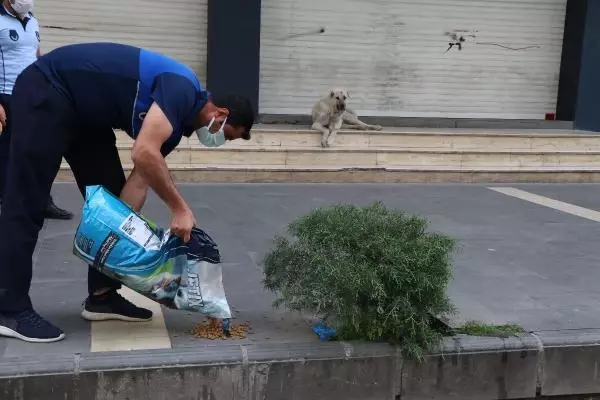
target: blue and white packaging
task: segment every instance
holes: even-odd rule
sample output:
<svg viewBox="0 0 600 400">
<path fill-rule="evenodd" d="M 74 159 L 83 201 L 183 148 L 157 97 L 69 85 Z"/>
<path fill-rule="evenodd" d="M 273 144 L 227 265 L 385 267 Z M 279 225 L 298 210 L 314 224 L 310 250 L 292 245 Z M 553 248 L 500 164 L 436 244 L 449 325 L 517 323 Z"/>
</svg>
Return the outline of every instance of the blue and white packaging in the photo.
<svg viewBox="0 0 600 400">
<path fill-rule="evenodd" d="M 217 245 L 207 233 L 200 229 L 194 228 L 188 243 L 148 220 L 101 186 L 87 186 L 81 221 L 75 234 L 73 250 L 74 254 L 104 274 L 117 280 L 133 290 L 170 308 L 198 312 L 206 316 L 225 320 L 223 325 L 228 327 L 231 313 L 223 286 L 220 254 Z"/>
</svg>

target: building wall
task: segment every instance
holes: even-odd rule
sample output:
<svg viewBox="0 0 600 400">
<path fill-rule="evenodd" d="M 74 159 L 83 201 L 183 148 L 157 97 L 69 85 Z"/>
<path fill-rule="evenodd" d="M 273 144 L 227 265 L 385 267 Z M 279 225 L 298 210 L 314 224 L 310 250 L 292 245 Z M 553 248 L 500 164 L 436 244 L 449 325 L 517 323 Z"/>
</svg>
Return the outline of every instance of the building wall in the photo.
<svg viewBox="0 0 600 400">
<path fill-rule="evenodd" d="M 263 0 L 261 27 L 260 112 L 266 114 L 307 114 L 316 100 L 327 94 L 332 87 L 343 87 L 349 91 L 352 107 L 362 116 L 403 117 L 544 119 L 546 113 L 555 113 L 566 4 L 566 0 L 483 1 L 479 0 L 443 1 L 389 0 L 367 1 L 341 0 Z"/>
<path fill-rule="evenodd" d="M 369 2 L 350 0 L 330 0 L 339 6 L 333 10 L 329 2 L 278 0 L 228 0 L 173 0 L 167 4 L 159 0 L 47 0 L 36 4 L 36 13 L 40 20 L 43 52 L 66 43 L 106 40 L 129 43 L 161 51 L 190 65 L 211 90 L 221 92 L 238 92 L 252 99 L 257 116 L 265 111 L 294 112 L 290 120 L 306 122 L 312 103 L 332 85 L 343 85 L 350 91 L 355 107 L 367 113 L 364 119 L 374 121 L 386 114 L 392 123 L 426 126 L 474 126 L 481 120 L 500 128 L 514 122 L 520 126 L 543 121 L 544 113 L 557 110 L 559 120 L 575 122 L 577 127 L 600 130 L 597 72 L 600 67 L 598 44 L 600 3 L 583 0 L 568 0 L 565 19 L 565 0 L 528 0 L 509 3 L 515 10 L 503 6 L 507 1 L 492 2 L 469 0 L 452 1 L 380 0 Z M 453 44 L 455 32 L 465 37 L 461 51 Z M 341 47 L 343 52 L 328 52 L 328 46 Z M 405 115 L 430 115 L 417 119 L 404 119 Z M 306 8 L 306 3 L 321 11 L 316 15 Z M 342 14 L 342 19 L 330 18 L 332 12 Z M 262 115 L 262 119 L 276 121 L 278 117 Z"/>
<path fill-rule="evenodd" d="M 585 14 L 585 23 L 580 26 L 583 31 L 582 39 L 578 80 L 578 89 L 577 96 L 575 100 L 575 111 L 574 115 L 575 127 L 579 129 L 600 131 L 600 22 L 600 2 L 596 0 L 588 0 L 586 5 Z"/>
<path fill-rule="evenodd" d="M 210 0 L 208 12 L 210 22 L 208 32 L 208 68 L 207 85 L 213 93 L 234 93 L 245 96 L 251 100 L 255 111 L 258 115 L 258 97 L 259 73 L 261 0 L 234 0 L 226 1 Z"/>
<path fill-rule="evenodd" d="M 147 48 L 164 53 L 185 63 L 195 71 L 202 81 L 205 81 L 207 64 L 207 8 L 208 0 L 171 0 L 167 2 L 160 0 L 44 0 L 36 2 L 34 12 L 40 23 L 41 46 L 42 52 L 47 52 L 59 46 L 72 43 L 103 41 L 115 41 Z"/>
</svg>

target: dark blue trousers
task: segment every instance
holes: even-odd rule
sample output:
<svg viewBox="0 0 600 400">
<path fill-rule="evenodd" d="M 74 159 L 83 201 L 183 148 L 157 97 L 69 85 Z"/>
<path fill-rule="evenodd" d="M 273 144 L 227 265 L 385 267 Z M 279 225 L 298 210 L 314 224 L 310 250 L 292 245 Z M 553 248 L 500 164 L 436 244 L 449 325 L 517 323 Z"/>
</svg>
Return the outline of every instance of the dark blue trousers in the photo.
<svg viewBox="0 0 600 400">
<path fill-rule="evenodd" d="M 5 184 L 5 178 L 8 161 L 9 152 L 10 132 L 9 126 L 6 126 L 0 136 L 0 201 L 1 199 Z M 0 104 L 4 109 L 6 114 L 9 115 L 10 99 L 11 95 L 5 94 L 0 94 Z"/>
<path fill-rule="evenodd" d="M 83 196 L 86 185 L 103 185 L 114 194 L 119 195 L 125 183 L 125 177 L 116 146 L 116 139 L 112 129 L 101 131 L 97 128 L 85 126 L 84 122 L 80 121 L 71 101 L 58 92 L 35 65 L 31 65 L 21 73 L 17 79 L 10 102 L 10 110 L 8 144 L 8 158 L 0 219 L 0 313 L 21 311 L 32 306 L 29 294 L 32 276 L 32 257 L 45 216 L 45 211 L 53 182 L 59 170 L 63 157 L 68 161 Z M 88 291 L 92 293 L 103 288 L 119 288 L 120 284 L 89 266 L 88 271 Z"/>
<path fill-rule="evenodd" d="M 9 149 L 10 137 L 11 133 L 10 124 L 9 122 L 0 135 L 0 201 L 1 201 L 4 188 L 6 180 L 6 172 L 8 165 Z M 7 94 L 0 94 L 0 104 L 4 109 L 7 117 L 7 121 L 10 121 L 10 101 L 11 95 Z M 51 195 L 50 194 L 48 201 L 50 205 L 53 201 Z"/>
</svg>

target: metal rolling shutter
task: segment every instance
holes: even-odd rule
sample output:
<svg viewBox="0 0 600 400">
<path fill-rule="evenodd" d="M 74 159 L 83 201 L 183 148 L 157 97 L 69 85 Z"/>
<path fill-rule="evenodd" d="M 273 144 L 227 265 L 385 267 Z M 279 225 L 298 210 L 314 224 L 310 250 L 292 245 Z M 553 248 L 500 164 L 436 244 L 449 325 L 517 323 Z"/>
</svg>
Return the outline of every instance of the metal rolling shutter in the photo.
<svg viewBox="0 0 600 400">
<path fill-rule="evenodd" d="M 171 0 L 166 2 L 158 0 L 42 0 L 36 2 L 34 12 L 39 20 L 41 28 L 42 52 L 47 52 L 59 46 L 72 43 L 103 41 L 113 41 L 148 48 L 168 55 L 186 64 L 196 72 L 201 82 L 205 82 L 206 72 L 207 32 L 207 0 Z"/>
<path fill-rule="evenodd" d="M 543 119 L 546 113 L 555 111 L 566 5 L 565 0 L 262 0 L 260 110 L 261 114 L 308 114 L 313 104 L 332 87 L 345 87 L 351 94 L 351 106 L 361 115 L 380 116 L 469 118 Z M 461 44 L 462 50 L 448 44 L 455 41 Z"/>
</svg>

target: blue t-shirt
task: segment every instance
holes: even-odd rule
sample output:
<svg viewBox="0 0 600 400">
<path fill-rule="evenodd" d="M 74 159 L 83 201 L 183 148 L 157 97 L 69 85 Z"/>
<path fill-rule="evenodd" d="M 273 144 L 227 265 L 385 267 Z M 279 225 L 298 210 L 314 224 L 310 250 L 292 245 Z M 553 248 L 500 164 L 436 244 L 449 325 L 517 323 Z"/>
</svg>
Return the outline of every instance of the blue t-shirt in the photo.
<svg viewBox="0 0 600 400">
<path fill-rule="evenodd" d="M 83 130 L 87 126 L 96 131 L 110 128 L 124 130 L 133 140 L 137 137 L 146 114 L 153 102 L 157 103 L 165 114 L 173 127 L 173 134 L 163 146 L 162 152 L 165 156 L 176 147 L 183 135 L 188 136 L 194 131 L 194 122 L 199 111 L 206 104 L 209 94 L 200 83 L 191 69 L 181 63 L 161 54 L 127 45 L 112 43 L 86 43 L 70 45 L 58 48 L 40 57 L 35 63 L 61 93 L 70 100 L 77 113 L 77 123 Z"/>
</svg>

